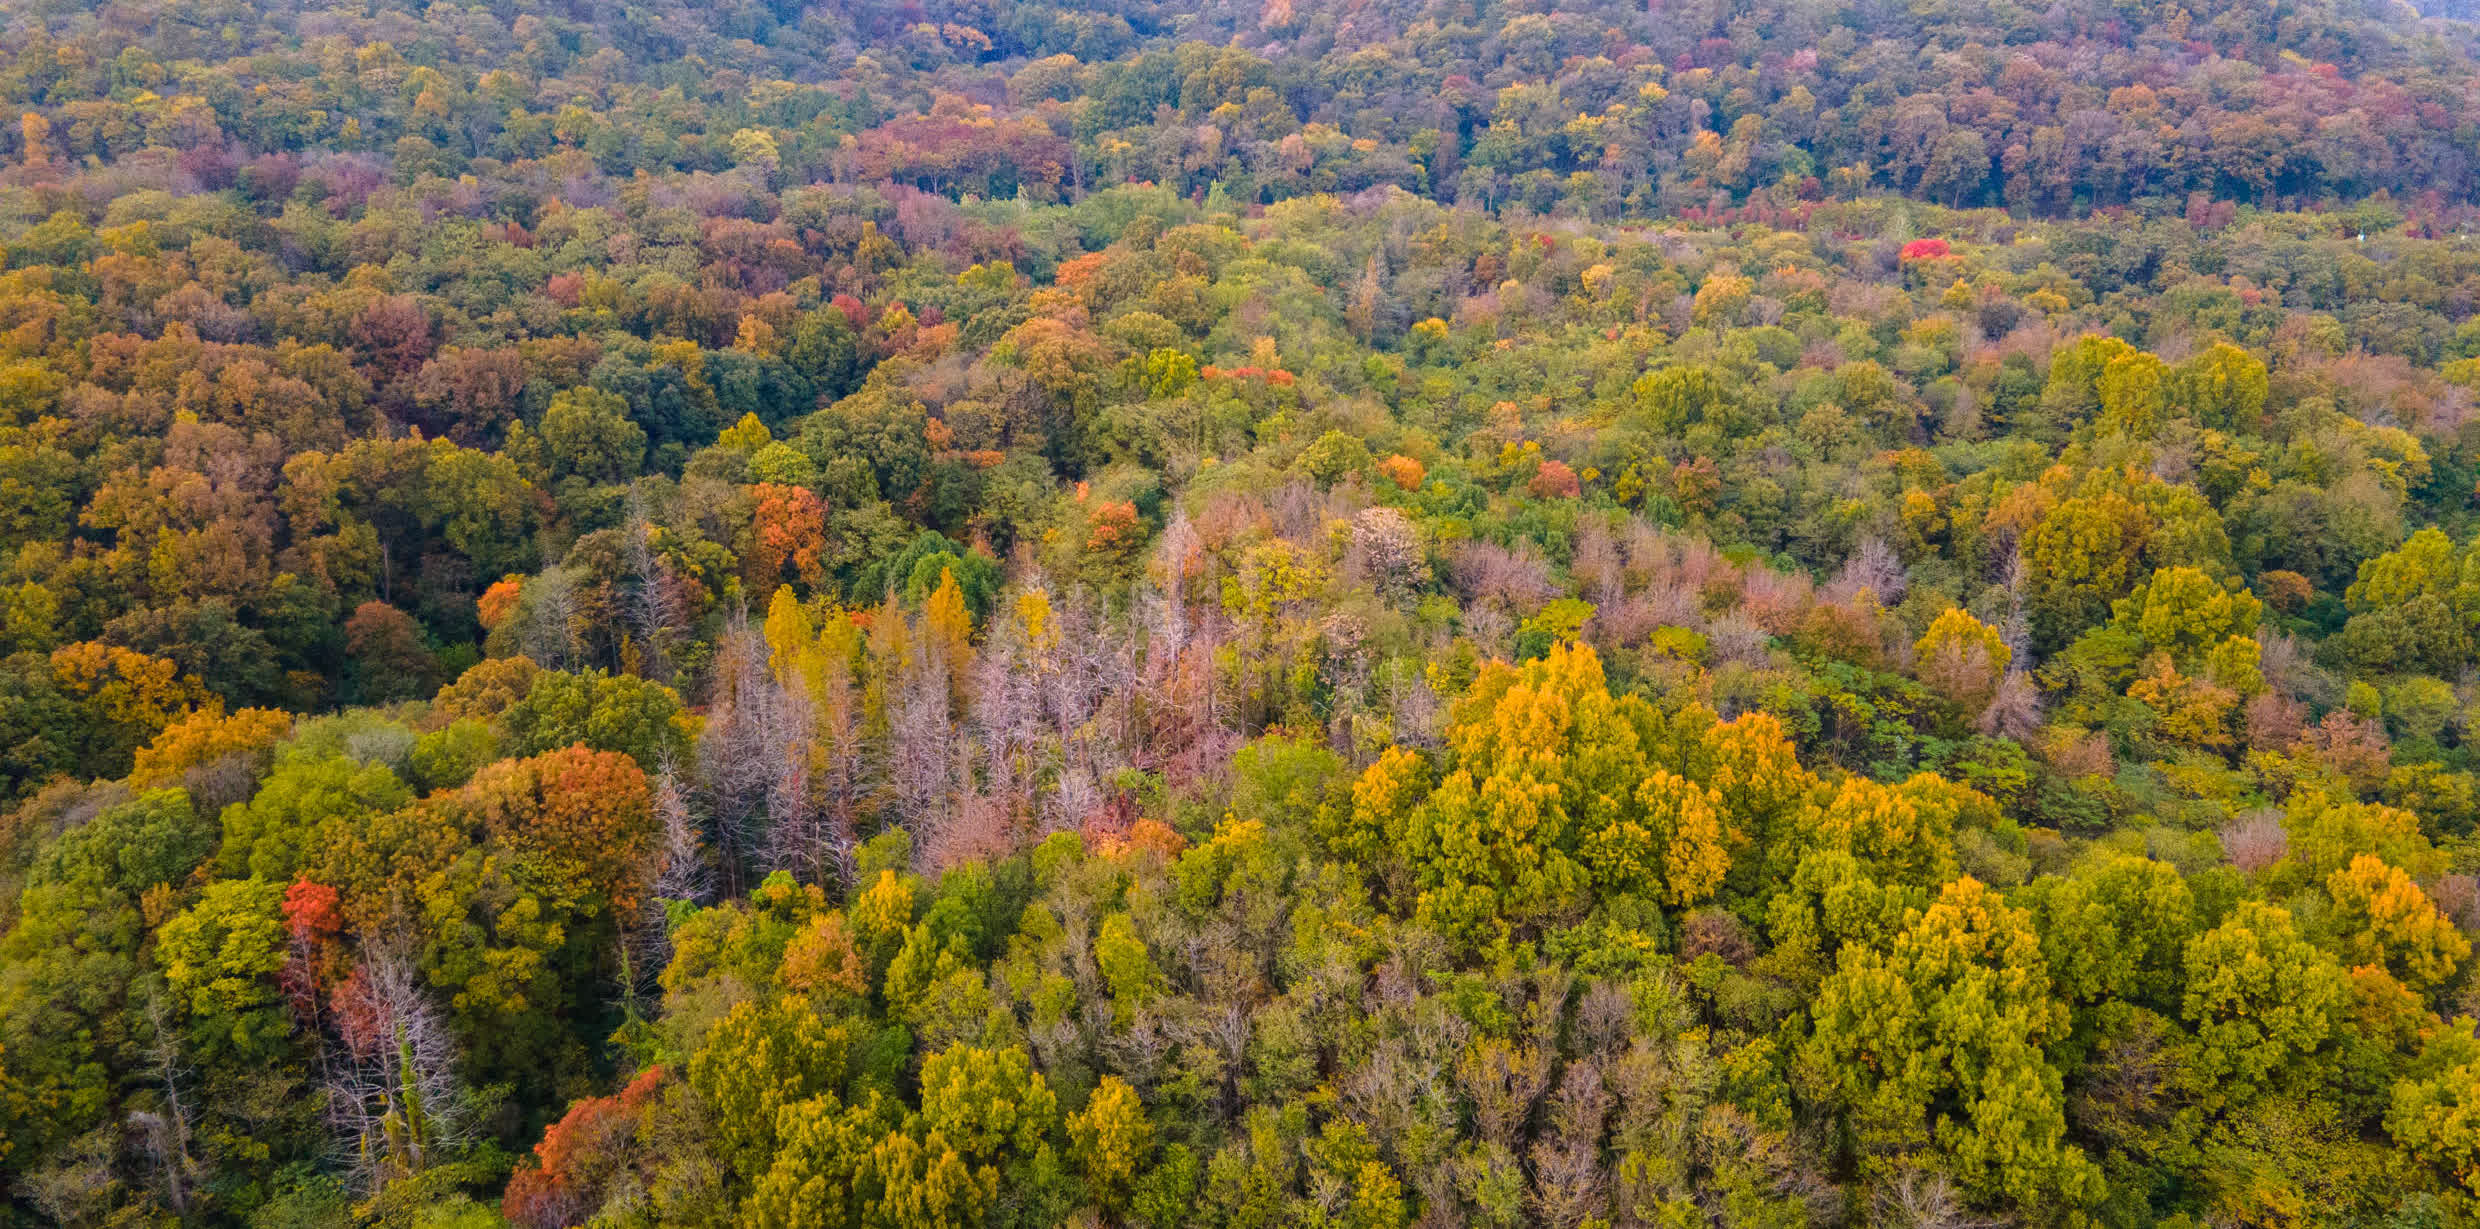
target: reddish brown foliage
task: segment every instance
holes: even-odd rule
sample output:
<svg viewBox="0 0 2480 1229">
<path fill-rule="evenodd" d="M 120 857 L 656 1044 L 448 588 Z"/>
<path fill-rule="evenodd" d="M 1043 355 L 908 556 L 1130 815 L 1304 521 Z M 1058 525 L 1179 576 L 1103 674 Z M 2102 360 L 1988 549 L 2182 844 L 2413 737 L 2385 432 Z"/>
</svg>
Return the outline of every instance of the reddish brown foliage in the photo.
<svg viewBox="0 0 2480 1229">
<path fill-rule="evenodd" d="M 814 584 L 823 576 L 823 555 L 825 547 L 825 506 L 817 494 L 806 487 L 763 483 L 752 488 L 757 500 L 749 570 L 759 592 L 768 592 L 782 580 L 787 563 L 803 582 Z"/>
<path fill-rule="evenodd" d="M 1125 501 L 1106 501 L 1094 508 L 1090 518 L 1087 551 L 1110 558 L 1125 558 L 1142 546 L 1145 534 L 1143 526 L 1132 503 Z"/>
<path fill-rule="evenodd" d="M 560 1120 L 548 1127 L 534 1150 L 536 1165 L 513 1173 L 503 1198 L 502 1215 L 513 1223 L 533 1229 L 561 1229 L 582 1223 L 600 1204 L 603 1186 L 624 1163 L 641 1118 L 665 1078 L 664 1067 L 654 1066 L 637 1076 L 618 1095 L 577 1100 Z"/>
<path fill-rule="evenodd" d="M 1580 494 L 1580 483 L 1574 470 L 1563 462 L 1545 459 L 1540 464 L 1528 484 L 1528 490 L 1535 498 L 1574 498 Z"/>
</svg>

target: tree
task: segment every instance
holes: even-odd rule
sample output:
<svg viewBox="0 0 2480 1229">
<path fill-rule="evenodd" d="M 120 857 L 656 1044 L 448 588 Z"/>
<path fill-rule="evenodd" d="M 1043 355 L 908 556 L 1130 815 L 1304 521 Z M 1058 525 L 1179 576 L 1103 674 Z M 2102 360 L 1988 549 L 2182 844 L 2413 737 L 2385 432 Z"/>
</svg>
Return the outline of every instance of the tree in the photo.
<svg viewBox="0 0 2480 1229">
<path fill-rule="evenodd" d="M 88 640 L 64 647 L 50 654 L 51 683 L 78 708 L 89 732 L 81 742 L 80 767 L 92 776 L 122 772 L 135 750 L 190 712 L 208 703 L 208 696 L 195 679 L 180 674 L 176 663 Z"/>
<path fill-rule="evenodd" d="M 2384 1129 L 2401 1151 L 2435 1180 L 2469 1198 L 2480 1198 L 2480 1060 L 2465 1056 L 2456 1063 L 2451 1047 L 2441 1046 L 2448 1064 L 2424 1078 L 2407 1078 L 2395 1084 L 2384 1120 Z"/>
<path fill-rule="evenodd" d="M 2033 583 L 2033 613 L 2047 643 L 2063 643 L 2073 631 L 2094 622 L 2130 585 L 2135 565 L 2151 531 L 2150 519 L 2140 507 L 2115 491 L 2065 499 L 2037 523 L 2025 538 L 2025 553 Z"/>
<path fill-rule="evenodd" d="M 457 802 L 499 846 L 523 857 L 587 910 L 609 909 L 611 916 L 632 924 L 658 848 L 647 779 L 635 760 L 624 754 L 573 745 L 524 760 L 503 760 L 483 768 L 458 792 Z"/>
<path fill-rule="evenodd" d="M 505 425 L 515 419 L 526 384 L 523 356 L 517 348 L 473 349 L 452 345 L 443 348 L 422 365 L 414 378 L 414 397 L 429 413 L 432 427 L 464 444 L 483 444 L 493 439 Z"/>
<path fill-rule="evenodd" d="M 149 786 L 173 783 L 188 771 L 233 756 L 264 758 L 269 749 L 293 730 L 293 716 L 279 710 L 251 708 L 228 714 L 205 707 L 166 727 L 155 739 L 136 753 L 129 778 L 133 785 Z"/>
<path fill-rule="evenodd" d="M 2168 405 L 2172 375 L 2167 365 L 2150 352 L 2137 351 L 2112 358 L 2103 368 L 2095 385 L 2100 399 L 2100 425 L 2139 438 L 2149 438 L 2158 430 Z"/>
<path fill-rule="evenodd" d="M 2184 951 L 2195 934 L 2194 896 L 2175 868 L 2163 862 L 2121 854 L 2100 854 L 2063 877 L 2044 877 L 2031 886 L 2028 903 L 2038 921 L 2044 953 L 2061 995 L 2079 1007 L 2116 1002 L 2136 1003 L 2174 1011 L 2181 988 Z"/>
<path fill-rule="evenodd" d="M 402 807 L 412 801 L 412 792 L 385 764 L 361 764 L 342 756 L 293 755 L 280 762 L 252 798 L 227 809 L 222 817 L 223 839 L 215 859 L 219 871 L 229 877 L 253 876 L 279 882 L 291 879 L 309 861 L 348 830 L 378 814 Z"/>
<path fill-rule="evenodd" d="M 1630 387 L 1636 408 L 1657 435 L 1676 436 L 1691 426 L 1720 416 L 1727 404 L 1725 389 L 1710 370 L 1697 364 L 1664 367 L 1641 377 Z"/>
<path fill-rule="evenodd" d="M 832 1025 L 812 1010 L 808 1000 L 794 995 L 772 1005 L 749 1000 L 736 1005 L 689 1060 L 685 1072 L 686 1083 L 714 1110 L 720 1158 L 752 1181 L 778 1167 L 785 1108 L 837 1089 L 844 1079 L 850 1039 L 847 1029 Z"/>
<path fill-rule="evenodd" d="M 2273 1081 L 2307 1078 L 2300 1064 L 2331 1039 L 2347 994 L 2342 968 L 2297 933 L 2287 910 L 2257 901 L 2245 901 L 2219 925 L 2188 942 L 2185 959 L 2188 973 L 2181 1014 L 2195 1032 L 2194 1076 L 2208 1101 L 2241 1103 Z"/>
<path fill-rule="evenodd" d="M 274 976 L 287 962 L 286 925 L 281 911 L 285 885 L 259 878 L 211 883 L 197 904 L 164 923 L 157 933 L 156 960 L 171 990 L 179 997 L 189 1017 L 191 1035 L 205 1056 L 242 1063 L 262 1062 L 274 1056 L 291 1030 L 292 1020 Z"/>
<path fill-rule="evenodd" d="M 537 755 L 574 745 L 629 755 L 643 768 L 652 769 L 686 753 L 687 733 L 680 724 L 681 705 L 678 695 L 666 686 L 633 676 L 594 669 L 581 672 L 546 672 L 539 675 L 518 702 L 500 716 L 513 755 Z"/>
<path fill-rule="evenodd" d="M 2209 652 L 2233 640 L 2252 637 L 2262 614 L 2262 603 L 2247 590 L 2226 588 L 2195 567 L 2179 566 L 2161 568 L 2124 601 L 2119 617 L 2131 625 L 2149 646 L 2170 654 L 2174 661 L 2190 669 L 2202 664 Z"/>
<path fill-rule="evenodd" d="M 1983 1198 L 2036 1206 L 2088 1204 L 2102 1193 L 2101 1173 L 2066 1136 L 2062 1079 L 2042 1049 L 2065 1033 L 2066 1011 L 2056 1000 L 2031 917 L 1967 876 L 1947 885 L 1928 908 L 1908 914 L 1904 928 L 1885 944 L 1850 944 L 1818 993 L 1803 1059 L 1835 1093 L 1869 1154 L 1898 1154 L 1933 1148 L 1966 1188 Z"/>
<path fill-rule="evenodd" d="M 353 1176 L 361 1193 L 372 1194 L 454 1158 L 467 1139 L 472 1104 L 455 1072 L 460 1057 L 454 1037 L 424 994 L 414 965 L 384 943 L 371 950 L 332 996 L 335 1049 L 321 1076 L 328 1120 L 351 1162 Z"/>
<path fill-rule="evenodd" d="M 641 472 L 646 444 L 646 432 L 629 418 L 626 400 L 594 388 L 575 388 L 556 394 L 542 415 L 538 431 L 542 444 L 544 467 L 551 481 L 574 478 L 592 483 L 624 482 Z"/>
<path fill-rule="evenodd" d="M 2472 949 L 2469 941 L 2436 907 L 2403 870 L 2368 854 L 2358 854 L 2346 868 L 2335 871 L 2325 882 L 2335 906 L 2331 922 L 2346 958 L 2357 964 L 2381 965 L 2415 991 L 2430 992 L 2449 980 Z"/>
<path fill-rule="evenodd" d="M 1060 1127 L 1056 1100 L 1022 1048 L 987 1049 L 961 1044 L 923 1059 L 918 1140 L 910 1133 L 883 1141 L 872 1157 L 885 1190 L 883 1215 L 895 1223 L 960 1227 L 977 1223 L 998 1197 L 1004 1178 L 1014 1183 L 1010 1194 L 1019 1200 L 1033 1194 L 1023 1183 L 1052 1166 L 1050 1139 Z"/>
<path fill-rule="evenodd" d="M 1989 706 L 2013 656 L 1999 632 L 1959 608 L 1950 607 L 1935 620 L 1914 647 L 1921 679 L 1964 712 L 1975 714 Z"/>
<path fill-rule="evenodd" d="M 880 1165 L 879 1147 L 888 1139 L 890 1108 L 875 1093 L 849 1108 L 833 1095 L 821 1094 L 787 1105 L 777 1117 L 782 1141 L 764 1172 L 757 1178 L 743 1211 L 750 1223 L 768 1229 L 791 1229 L 820 1223 L 870 1225 L 906 1223 L 885 1218 L 872 1198 Z"/>
<path fill-rule="evenodd" d="M 1153 1132 L 1135 1090 L 1116 1076 L 1104 1076 L 1082 1110 L 1068 1117 L 1067 1126 L 1071 1147 L 1079 1161 L 1093 1201 L 1107 1211 L 1121 1206 L 1152 1150 Z"/>
<path fill-rule="evenodd" d="M 2174 377 L 2173 394 L 2176 404 L 2205 427 L 2236 432 L 2252 432 L 2258 428 L 2269 396 L 2269 380 L 2265 364 L 2249 352 L 2227 342 L 2218 342 L 2180 364 Z"/>
<path fill-rule="evenodd" d="M 1328 431 L 1306 448 L 1294 464 L 1296 469 L 1322 487 L 1332 486 L 1346 476 L 1366 470 L 1372 461 L 1366 444 L 1358 438 L 1339 431 Z"/>
<path fill-rule="evenodd" d="M 638 1175 L 629 1173 L 629 1151 L 668 1075 L 663 1067 L 654 1065 L 636 1075 L 616 1095 L 579 1099 L 548 1129 L 533 1150 L 532 1164 L 513 1173 L 500 1205 L 503 1216 L 528 1229 L 560 1229 L 583 1222 L 602 1207 L 613 1188 Z"/>
<path fill-rule="evenodd" d="M 435 659 L 426 644 L 420 627 L 408 614 L 384 602 L 372 601 L 359 605 L 345 626 L 347 648 L 356 670 L 353 694 L 367 702 L 384 702 L 421 696 L 431 689 Z"/>
<path fill-rule="evenodd" d="M 769 589 L 784 578 L 787 566 L 801 582 L 814 587 L 824 581 L 826 508 L 816 493 L 807 488 L 760 483 L 751 491 L 756 500 L 748 574 L 754 586 Z"/>
</svg>

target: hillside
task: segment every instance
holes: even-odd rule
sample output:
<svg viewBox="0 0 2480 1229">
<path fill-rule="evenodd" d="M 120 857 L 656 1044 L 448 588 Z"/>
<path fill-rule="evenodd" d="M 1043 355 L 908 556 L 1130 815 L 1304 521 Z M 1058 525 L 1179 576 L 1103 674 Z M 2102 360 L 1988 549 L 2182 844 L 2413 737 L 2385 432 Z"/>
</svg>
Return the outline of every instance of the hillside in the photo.
<svg viewBox="0 0 2480 1229">
<path fill-rule="evenodd" d="M 2480 209 L 2480 34 L 2464 4 L 1581 2 L 455 4 L 1 1 L 0 418 L 0 1226 L 1130 1226 L 1135 1227 L 2468 1226 L 2480 1213 Z"/>
</svg>

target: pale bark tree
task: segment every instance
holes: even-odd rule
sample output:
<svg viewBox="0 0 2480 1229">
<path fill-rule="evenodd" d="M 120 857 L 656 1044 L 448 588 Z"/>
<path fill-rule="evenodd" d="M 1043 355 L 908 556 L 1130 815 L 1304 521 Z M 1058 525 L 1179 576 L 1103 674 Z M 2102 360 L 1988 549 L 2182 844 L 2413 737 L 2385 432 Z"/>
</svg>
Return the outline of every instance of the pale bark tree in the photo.
<svg viewBox="0 0 2480 1229">
<path fill-rule="evenodd" d="M 361 1192 L 373 1192 L 400 1178 L 419 1173 L 455 1153 L 467 1142 L 472 1106 L 455 1074 L 456 1046 L 446 1021 L 423 993 L 414 963 L 403 951 L 404 943 L 387 936 L 364 936 L 362 962 L 344 988 L 331 1019 L 333 1035 L 322 1039 L 320 1063 L 327 1116 L 340 1162 Z"/>
</svg>

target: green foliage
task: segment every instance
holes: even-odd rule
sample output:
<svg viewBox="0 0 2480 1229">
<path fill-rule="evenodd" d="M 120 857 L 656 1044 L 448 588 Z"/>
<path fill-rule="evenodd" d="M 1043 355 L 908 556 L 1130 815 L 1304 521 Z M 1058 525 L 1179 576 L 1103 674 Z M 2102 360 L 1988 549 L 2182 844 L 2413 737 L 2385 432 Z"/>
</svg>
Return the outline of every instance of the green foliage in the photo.
<svg viewBox="0 0 2480 1229">
<path fill-rule="evenodd" d="M 255 878 L 212 883 L 197 903 L 158 928 L 155 958 L 171 991 L 184 1004 L 199 1053 L 213 1061 L 245 1064 L 266 1061 L 282 1045 L 293 1023 L 274 976 L 287 961 L 281 884 Z"/>
<path fill-rule="evenodd" d="M 573 745 L 627 754 L 651 772 L 684 749 L 687 735 L 678 723 L 681 707 L 678 695 L 667 687 L 636 677 L 591 670 L 580 673 L 547 672 L 537 678 L 524 698 L 500 716 L 509 754 L 533 755 Z"/>
</svg>

